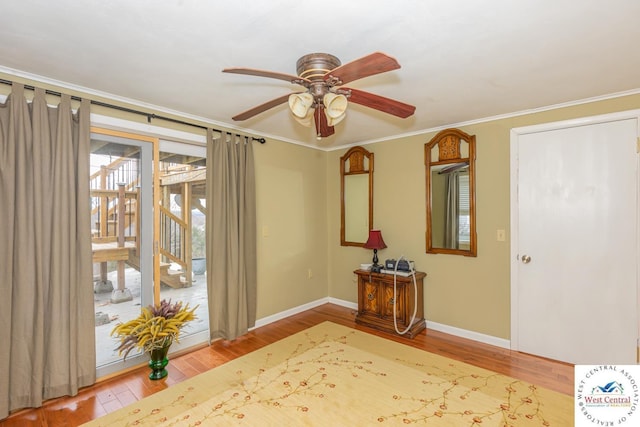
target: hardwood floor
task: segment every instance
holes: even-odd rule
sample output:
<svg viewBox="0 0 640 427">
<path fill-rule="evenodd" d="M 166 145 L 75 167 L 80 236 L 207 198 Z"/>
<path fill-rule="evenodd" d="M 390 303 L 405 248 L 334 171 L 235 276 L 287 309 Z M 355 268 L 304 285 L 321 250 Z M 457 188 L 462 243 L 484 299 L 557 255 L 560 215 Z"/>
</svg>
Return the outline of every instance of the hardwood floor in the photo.
<svg viewBox="0 0 640 427">
<path fill-rule="evenodd" d="M 553 361 L 460 338 L 427 329 L 412 339 L 381 332 L 354 324 L 355 310 L 331 304 L 326 304 L 259 328 L 234 341 L 217 341 L 211 345 L 171 359 L 168 369 L 170 374 L 166 379 L 158 381 L 147 380 L 148 368 L 142 367 L 126 374 L 103 381 L 82 390 L 77 396 L 50 400 L 43 407 L 20 411 L 0 422 L 0 427 L 19 426 L 59 427 L 76 426 L 118 409 L 177 383 L 290 335 L 327 320 L 410 345 L 414 347 L 530 382 L 569 395 L 573 395 L 574 380 L 573 365 Z"/>
</svg>

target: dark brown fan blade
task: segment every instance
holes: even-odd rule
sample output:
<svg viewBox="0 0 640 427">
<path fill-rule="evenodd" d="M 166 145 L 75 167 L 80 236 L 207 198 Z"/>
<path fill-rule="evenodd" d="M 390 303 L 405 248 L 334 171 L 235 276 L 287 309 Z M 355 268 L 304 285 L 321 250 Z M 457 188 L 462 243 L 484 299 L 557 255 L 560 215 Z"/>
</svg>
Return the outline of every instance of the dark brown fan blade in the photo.
<svg viewBox="0 0 640 427">
<path fill-rule="evenodd" d="M 327 137 L 333 135 L 335 131 L 333 126 L 329 126 L 328 123 L 327 118 L 322 108 L 316 108 L 314 111 L 314 116 L 317 136 L 318 135 L 321 137 Z"/>
<path fill-rule="evenodd" d="M 393 58 L 383 53 L 376 52 L 369 55 L 342 65 L 326 73 L 323 78 L 326 81 L 332 77 L 338 78 L 340 81 L 339 85 L 346 84 L 355 80 L 373 75 L 382 73 L 400 68 L 400 64 Z"/>
<path fill-rule="evenodd" d="M 240 121 L 248 119 L 256 115 L 288 101 L 290 94 L 287 94 L 280 97 L 274 99 L 243 112 L 232 117 L 233 121 Z"/>
<path fill-rule="evenodd" d="M 351 92 L 348 101 L 358 104 L 397 116 L 401 118 L 406 118 L 414 114 L 415 110 L 415 106 L 407 104 L 367 92 L 355 89 L 347 88 L 340 88 Z"/>
<path fill-rule="evenodd" d="M 240 74 L 271 78 L 278 79 L 301 85 L 307 87 L 311 82 L 307 79 L 294 75 L 283 73 L 248 68 L 236 67 L 231 68 L 226 68 L 222 70 L 222 72 Z"/>
</svg>

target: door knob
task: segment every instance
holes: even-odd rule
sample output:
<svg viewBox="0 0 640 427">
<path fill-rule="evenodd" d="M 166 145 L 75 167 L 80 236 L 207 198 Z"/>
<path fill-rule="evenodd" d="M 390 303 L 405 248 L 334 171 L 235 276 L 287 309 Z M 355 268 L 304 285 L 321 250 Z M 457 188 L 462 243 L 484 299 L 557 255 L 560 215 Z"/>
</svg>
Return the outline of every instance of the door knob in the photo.
<svg viewBox="0 0 640 427">
<path fill-rule="evenodd" d="M 528 264 L 531 260 L 531 257 L 527 255 L 523 255 L 521 258 L 521 259 L 524 264 Z"/>
</svg>

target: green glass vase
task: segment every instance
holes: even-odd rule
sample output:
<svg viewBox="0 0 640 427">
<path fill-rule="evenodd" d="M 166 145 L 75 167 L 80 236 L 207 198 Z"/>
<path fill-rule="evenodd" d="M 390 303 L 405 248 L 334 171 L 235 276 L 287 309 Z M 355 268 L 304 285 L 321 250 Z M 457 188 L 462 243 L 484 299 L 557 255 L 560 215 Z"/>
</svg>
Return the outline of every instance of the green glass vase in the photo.
<svg viewBox="0 0 640 427">
<path fill-rule="evenodd" d="M 153 350 L 149 352 L 150 358 L 148 365 L 152 371 L 149 375 L 149 379 L 154 380 L 159 380 L 166 377 L 169 374 L 165 367 L 168 365 L 169 361 L 167 356 L 171 343 L 167 343 L 164 347 Z"/>
</svg>

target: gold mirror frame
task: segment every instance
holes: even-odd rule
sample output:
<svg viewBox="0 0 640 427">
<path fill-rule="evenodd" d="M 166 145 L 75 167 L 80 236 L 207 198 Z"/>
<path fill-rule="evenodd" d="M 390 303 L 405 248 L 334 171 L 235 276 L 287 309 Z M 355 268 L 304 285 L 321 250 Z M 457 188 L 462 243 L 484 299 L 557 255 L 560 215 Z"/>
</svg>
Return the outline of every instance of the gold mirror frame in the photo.
<svg viewBox="0 0 640 427">
<path fill-rule="evenodd" d="M 341 193 L 341 246 L 364 246 L 368 238 L 368 232 L 373 228 L 373 183 L 374 155 L 362 147 L 356 146 L 348 150 L 340 159 Z"/>
<path fill-rule="evenodd" d="M 475 135 L 469 135 L 457 129 L 445 129 L 433 137 L 425 146 L 426 204 L 426 253 L 435 253 L 461 255 L 476 257 L 477 253 L 476 218 L 475 211 Z M 446 179 L 438 180 L 441 175 L 450 175 L 455 185 L 452 192 L 448 191 L 445 183 Z M 456 211 L 450 210 L 447 215 L 446 200 L 447 196 L 455 200 Z M 468 175 L 468 184 L 464 190 L 468 190 L 468 198 L 463 199 L 465 191 L 461 191 L 460 183 L 467 181 L 464 175 Z M 458 218 L 456 222 L 448 222 L 453 225 L 447 225 L 446 216 Z M 465 233 L 460 233 L 460 229 L 469 231 L 467 243 Z M 460 205 L 464 206 L 464 210 L 459 212 Z M 465 239 L 461 239 L 460 235 L 464 235 Z M 448 232 L 449 238 L 445 237 Z"/>
</svg>

